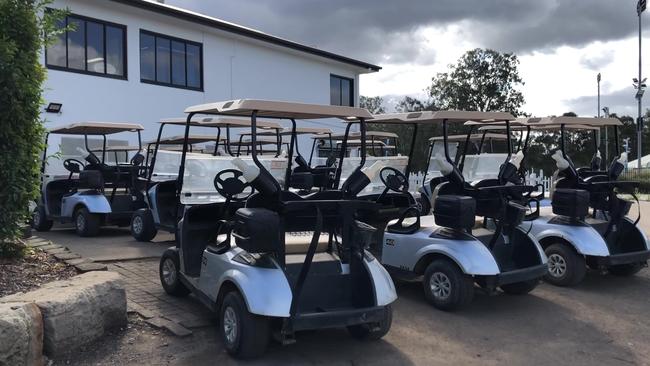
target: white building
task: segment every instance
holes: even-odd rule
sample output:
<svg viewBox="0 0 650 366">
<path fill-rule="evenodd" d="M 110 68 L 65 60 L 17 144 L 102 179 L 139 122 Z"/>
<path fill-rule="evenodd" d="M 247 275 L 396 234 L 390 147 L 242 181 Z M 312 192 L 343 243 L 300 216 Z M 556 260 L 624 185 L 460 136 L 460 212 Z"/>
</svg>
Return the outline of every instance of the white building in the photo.
<svg viewBox="0 0 650 366">
<path fill-rule="evenodd" d="M 45 88 L 45 103 L 61 103 L 61 113 L 43 113 L 49 127 L 86 120 L 140 123 L 145 126 L 144 140 L 154 138 L 157 131 L 156 121 L 165 117 L 179 117 L 187 106 L 214 101 L 247 98 L 297 101 L 309 103 L 353 105 L 358 104 L 359 74 L 379 71 L 380 67 L 277 37 L 221 20 L 153 1 L 141 0 L 55 0 L 51 7 L 70 9 L 66 23 L 76 25 L 75 30 L 61 35 L 56 43 L 48 48 L 43 57 L 48 73 Z M 340 122 L 328 121 L 327 127 L 339 126 Z"/>
</svg>

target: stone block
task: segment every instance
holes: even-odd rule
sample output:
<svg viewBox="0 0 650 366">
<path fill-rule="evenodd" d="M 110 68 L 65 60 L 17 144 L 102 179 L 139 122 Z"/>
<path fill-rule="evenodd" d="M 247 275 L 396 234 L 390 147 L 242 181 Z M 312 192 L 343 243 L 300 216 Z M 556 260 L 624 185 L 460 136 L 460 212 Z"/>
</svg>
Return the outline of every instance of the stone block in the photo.
<svg viewBox="0 0 650 366">
<path fill-rule="evenodd" d="M 27 365 L 40 366 L 44 364 L 43 351 L 43 321 L 41 313 L 36 304 L 27 302 L 17 302 L 15 303 L 0 304 L 0 366 Z"/>
</svg>

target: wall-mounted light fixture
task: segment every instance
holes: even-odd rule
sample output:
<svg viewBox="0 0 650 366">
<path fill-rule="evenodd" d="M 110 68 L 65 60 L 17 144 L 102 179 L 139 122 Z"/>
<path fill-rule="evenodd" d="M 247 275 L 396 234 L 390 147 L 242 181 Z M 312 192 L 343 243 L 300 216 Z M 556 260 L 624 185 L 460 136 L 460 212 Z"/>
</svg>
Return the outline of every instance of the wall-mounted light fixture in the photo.
<svg viewBox="0 0 650 366">
<path fill-rule="evenodd" d="M 61 113 L 62 105 L 62 103 L 49 103 L 47 107 L 45 109 L 46 112 L 51 113 Z"/>
</svg>

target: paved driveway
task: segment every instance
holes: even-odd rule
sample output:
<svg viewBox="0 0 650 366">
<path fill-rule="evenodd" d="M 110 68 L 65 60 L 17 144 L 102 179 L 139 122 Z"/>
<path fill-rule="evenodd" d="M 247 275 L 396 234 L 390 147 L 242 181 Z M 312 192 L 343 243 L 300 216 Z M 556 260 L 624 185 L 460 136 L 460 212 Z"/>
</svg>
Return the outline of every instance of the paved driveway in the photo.
<svg viewBox="0 0 650 366">
<path fill-rule="evenodd" d="M 583 283 L 574 288 L 559 288 L 543 284 L 528 296 L 488 295 L 479 294 L 468 308 L 456 313 L 445 313 L 432 308 L 423 300 L 421 284 L 397 282 L 399 299 L 394 305 L 394 322 L 391 331 L 382 341 L 366 343 L 353 340 L 342 329 L 299 333 L 296 344 L 284 347 L 274 344 L 259 364 L 363 364 L 392 365 L 403 364 L 484 365 L 569 365 L 650 365 L 650 359 L 650 269 L 632 278 L 619 278 L 590 272 Z M 127 364 L 152 364 L 153 360 L 182 365 L 233 364 L 216 337 L 212 317 L 192 298 L 174 299 L 164 294 L 157 280 L 157 259 L 121 261 L 122 258 L 144 258 L 159 255 L 170 243 L 171 236 L 158 236 L 153 243 L 138 243 L 131 238 L 127 229 L 104 228 L 99 238 L 78 238 L 71 230 L 57 229 L 41 235 L 86 256 L 113 261 L 109 266 L 125 276 L 130 306 L 140 306 L 152 312 L 151 316 L 167 316 L 193 331 L 193 335 L 183 338 L 173 338 L 169 345 L 159 346 L 143 345 L 135 350 L 132 342 L 114 345 L 110 352 L 89 356 L 92 364 L 110 363 L 115 352 L 133 354 L 133 361 Z M 643 202 L 644 215 L 640 225 L 650 233 L 650 203 Z"/>
</svg>

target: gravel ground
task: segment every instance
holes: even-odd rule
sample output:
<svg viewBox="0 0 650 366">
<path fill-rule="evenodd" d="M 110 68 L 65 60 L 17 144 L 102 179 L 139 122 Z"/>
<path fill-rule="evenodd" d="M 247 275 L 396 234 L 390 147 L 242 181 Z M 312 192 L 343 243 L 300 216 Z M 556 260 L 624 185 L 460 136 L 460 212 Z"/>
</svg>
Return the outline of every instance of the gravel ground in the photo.
<svg viewBox="0 0 650 366">
<path fill-rule="evenodd" d="M 78 274 L 75 268 L 57 259 L 53 256 L 39 249 L 28 249 L 27 254 L 22 258 L 14 258 L 12 259 L 0 258 L 0 297 L 19 292 L 25 292 L 37 288 L 46 283 L 62 279 L 66 279 Z"/>
</svg>

